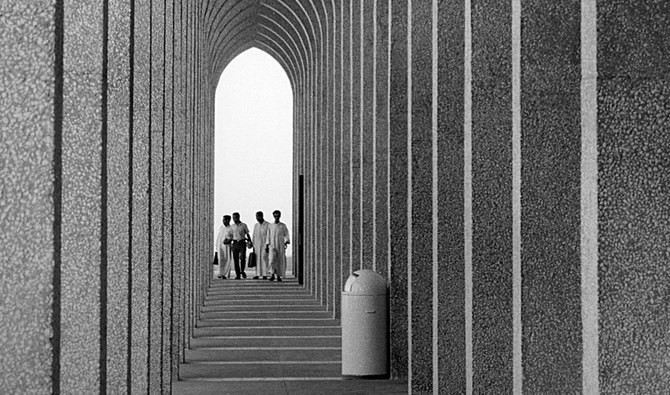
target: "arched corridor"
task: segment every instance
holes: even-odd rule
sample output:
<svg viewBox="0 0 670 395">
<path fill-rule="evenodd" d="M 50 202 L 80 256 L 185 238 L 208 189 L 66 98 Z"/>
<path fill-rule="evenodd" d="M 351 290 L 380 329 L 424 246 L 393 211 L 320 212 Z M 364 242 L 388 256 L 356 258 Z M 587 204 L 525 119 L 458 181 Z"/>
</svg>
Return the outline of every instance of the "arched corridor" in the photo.
<svg viewBox="0 0 670 395">
<path fill-rule="evenodd" d="M 667 27 L 670 23 L 667 1 L 645 0 L 632 3 L 585 0 L 571 2 L 398 0 L 54 0 L 0 4 L 0 244 L 3 248 L 0 270 L 0 393 L 169 393 L 189 350 L 211 279 L 213 187 L 214 93 L 221 71 L 240 53 L 255 46 L 273 56 L 288 73 L 293 92 L 293 234 L 304 269 L 305 290 L 337 320 L 343 283 L 352 271 L 367 267 L 383 275 L 389 284 L 391 375 L 407 381 L 411 393 L 662 393 L 670 387 L 668 320 L 670 220 L 668 207 L 670 163 Z M 298 206 L 300 176 L 304 179 L 304 212 Z"/>
</svg>

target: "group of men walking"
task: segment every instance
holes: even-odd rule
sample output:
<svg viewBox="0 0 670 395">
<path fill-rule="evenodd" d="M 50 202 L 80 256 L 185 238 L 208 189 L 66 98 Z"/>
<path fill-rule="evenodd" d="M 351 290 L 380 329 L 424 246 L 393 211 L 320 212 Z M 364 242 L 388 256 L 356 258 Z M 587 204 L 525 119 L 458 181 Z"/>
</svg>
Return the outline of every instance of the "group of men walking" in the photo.
<svg viewBox="0 0 670 395">
<path fill-rule="evenodd" d="M 286 247 L 290 242 L 288 227 L 284 223 L 280 222 L 281 214 L 280 210 L 275 210 L 273 214 L 274 222 L 270 223 L 264 220 L 264 216 L 262 210 L 256 213 L 257 222 L 254 226 L 252 238 L 246 224 L 240 221 L 240 215 L 236 212 L 232 214 L 232 224 L 230 215 L 224 215 L 216 240 L 216 248 L 218 252 L 219 270 L 219 278 L 224 279 L 229 278 L 233 263 L 236 276 L 235 279 L 246 278 L 246 248 L 252 248 L 256 258 L 256 275 L 252 278 L 274 281 L 281 281 L 286 272 Z"/>
</svg>

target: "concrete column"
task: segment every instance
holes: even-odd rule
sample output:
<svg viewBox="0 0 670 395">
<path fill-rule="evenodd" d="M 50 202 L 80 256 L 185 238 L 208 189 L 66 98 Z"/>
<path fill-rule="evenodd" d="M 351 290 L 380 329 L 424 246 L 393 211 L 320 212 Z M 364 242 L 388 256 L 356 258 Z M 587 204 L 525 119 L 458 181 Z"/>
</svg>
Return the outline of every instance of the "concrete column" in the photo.
<svg viewBox="0 0 670 395">
<path fill-rule="evenodd" d="M 123 2 L 110 2 L 108 6 L 107 99 L 107 205 L 107 224 L 106 237 L 107 247 L 106 326 L 107 335 L 106 342 L 107 354 L 105 364 L 106 382 L 100 383 L 111 392 L 115 389 L 128 389 L 130 325 L 130 271 L 131 267 L 130 258 L 131 245 L 130 223 L 131 189 L 129 181 L 132 177 L 130 162 L 131 150 L 130 142 L 131 136 L 130 124 L 133 113 L 130 104 L 130 81 L 131 9 L 130 4 Z"/>
<path fill-rule="evenodd" d="M 408 44 L 407 40 L 408 24 L 408 4 L 406 0 L 390 2 L 392 17 L 391 25 L 390 58 L 390 83 L 389 87 L 390 103 L 389 167 L 390 201 L 390 236 L 391 242 L 390 257 L 391 265 L 389 273 L 390 281 L 390 315 L 391 373 L 393 377 L 407 377 L 408 371 L 408 306 L 407 302 L 408 282 L 408 217 L 408 105 Z"/>
<path fill-rule="evenodd" d="M 160 392 L 162 387 L 161 383 L 162 371 L 161 355 L 162 345 L 162 283 L 164 259 L 163 254 L 163 244 L 165 235 L 163 231 L 164 201 L 163 179 L 164 173 L 164 119 L 165 37 L 164 2 L 158 1 L 151 1 L 151 13 L 149 21 L 151 30 L 150 59 L 151 68 L 149 78 L 151 96 L 150 101 L 149 154 L 150 158 L 149 167 L 150 188 L 149 195 L 149 286 L 149 304 L 150 314 L 148 330 L 149 334 L 149 393 Z"/>
<path fill-rule="evenodd" d="M 523 353 L 523 392 L 534 393 L 550 388 L 564 393 L 581 391 L 581 360 L 580 255 L 579 251 L 580 235 L 580 117 L 579 4 L 570 4 L 524 2 L 520 10 L 521 32 L 520 42 L 512 44 L 520 46 L 520 132 L 521 178 L 521 245 L 523 249 L 521 275 L 521 298 Z"/>
<path fill-rule="evenodd" d="M 362 116 L 361 112 L 362 108 L 362 80 L 361 71 L 363 67 L 361 49 L 361 0 L 351 0 L 349 9 L 350 27 L 350 84 L 349 88 L 351 95 L 350 107 L 351 115 L 349 131 L 350 137 L 350 202 L 350 213 L 349 217 L 350 227 L 349 235 L 350 239 L 349 247 L 352 271 L 361 270 L 361 201 L 361 143 L 362 133 L 361 128 Z"/>
<path fill-rule="evenodd" d="M 465 102 L 465 2 L 438 2 L 437 7 L 437 42 L 433 42 L 437 49 L 437 78 L 437 125 L 437 179 L 437 214 L 437 242 L 437 270 L 437 280 L 437 295 L 433 307 L 438 307 L 432 318 L 438 322 L 433 342 L 437 344 L 437 355 L 432 355 L 438 367 L 433 367 L 433 374 L 438 373 L 436 385 L 433 377 L 433 386 L 447 393 L 466 393 L 465 272 L 465 229 L 464 224 L 465 212 L 464 181 L 465 163 L 464 150 L 465 128 L 464 108 Z M 466 202 L 471 206 L 471 199 Z"/>
<path fill-rule="evenodd" d="M 670 172 L 668 126 L 670 84 L 668 77 L 670 55 L 667 50 L 667 28 L 670 16 L 667 3 L 646 1 L 633 4 L 617 4 L 597 3 L 597 15 L 589 14 L 585 23 L 597 23 L 597 34 L 593 30 L 588 38 L 597 42 L 597 59 L 590 58 L 597 70 L 597 86 L 586 86 L 591 101 L 597 98 L 596 109 L 587 107 L 590 117 L 597 116 L 597 151 L 592 151 L 597 161 L 597 189 L 591 192 L 598 195 L 597 222 L 597 287 L 590 285 L 588 290 L 598 295 L 598 368 L 599 388 L 602 393 L 625 392 L 661 393 L 670 386 L 670 372 L 667 368 L 667 356 L 670 349 L 668 298 L 670 219 L 668 215 L 668 176 Z M 589 331 L 594 329 L 594 321 L 588 321 Z M 594 75 L 583 75 L 592 81 Z"/>
<path fill-rule="evenodd" d="M 408 287 L 409 309 L 410 373 L 411 387 L 414 392 L 432 392 L 433 332 L 433 244 L 434 235 L 433 222 L 433 150 L 432 99 L 433 89 L 432 66 L 432 2 L 412 0 L 409 6 L 408 49 L 409 53 L 408 70 L 410 87 L 409 94 L 409 119 L 408 134 L 409 154 L 407 174 L 409 178 L 408 245 Z"/>
<path fill-rule="evenodd" d="M 512 255 L 513 251 L 512 238 L 512 82 L 511 3 L 484 4 L 474 0 L 472 4 L 472 224 L 472 335 L 473 392 L 487 391 L 500 393 L 512 391 Z"/>
<path fill-rule="evenodd" d="M 376 116 L 375 95 L 375 63 L 376 49 L 374 40 L 375 26 L 373 17 L 376 11 L 374 1 L 361 1 L 359 10 L 360 26 L 360 56 L 361 60 L 360 73 L 360 112 L 361 116 L 359 153 L 360 159 L 360 212 L 358 221 L 360 237 L 360 268 L 373 269 L 374 262 L 373 253 L 375 244 L 374 235 L 375 218 L 374 214 L 375 186 L 374 180 L 375 164 L 373 160 L 375 149 L 374 145 L 376 133 L 373 120 Z"/>
<path fill-rule="evenodd" d="M 149 16 L 151 12 L 149 1 L 143 0 L 134 3 L 134 30 L 131 43 L 133 47 L 131 83 L 133 88 L 132 108 L 133 112 L 132 135 L 132 198 L 131 219 L 132 229 L 131 246 L 132 266 L 131 349 L 131 392 L 145 392 L 148 387 L 148 342 L 149 332 L 147 331 L 149 311 L 148 301 L 149 279 L 148 265 L 149 259 L 148 239 L 149 229 L 149 199 L 148 195 L 149 183 L 148 171 L 149 165 L 149 108 L 150 88 L 149 84 L 150 64 L 149 56 L 150 36 Z"/>
<path fill-rule="evenodd" d="M 62 150 L 62 108 L 53 96 L 62 96 L 62 72 L 63 19 L 54 20 L 54 5 L 52 1 L 35 1 L 28 4 L 21 2 L 4 2 L 0 5 L 3 21 L 0 25 L 0 46 L 3 60 L 0 66 L 0 102 L 3 108 L 0 123 L 2 142 L 0 146 L 0 176 L 2 180 L 2 198 L 0 204 L 0 242 L 3 247 L 3 255 L 0 266 L 3 277 L 0 288 L 3 299 L 0 309 L 0 347 L 4 354 L 0 361 L 0 371 L 7 372 L 0 383 L 0 392 L 47 393 L 57 388 L 60 368 L 58 361 L 60 332 L 58 325 L 60 302 L 60 274 L 61 262 L 60 227 L 60 193 L 63 184 L 53 185 L 54 179 L 61 181 L 61 169 L 57 166 Z M 54 54 L 59 45 L 62 51 Z M 60 84 L 54 87 L 56 77 Z M 53 67 L 58 60 L 59 68 Z"/>
<path fill-rule="evenodd" d="M 185 343 L 184 339 L 185 327 L 184 301 L 186 240 L 186 207 L 184 203 L 185 197 L 185 147 L 186 143 L 185 122 L 184 76 L 185 70 L 184 63 L 185 31 L 183 11 L 185 7 L 179 2 L 175 2 L 173 13 L 174 18 L 173 35 L 174 46 L 173 51 L 174 56 L 173 61 L 174 70 L 173 79 L 173 142 L 173 192 L 174 196 L 173 209 L 173 236 L 174 234 L 172 277 L 174 285 L 172 292 L 172 342 L 173 346 L 172 361 L 172 377 L 178 377 L 178 364 L 184 360 L 184 351 Z"/>
<path fill-rule="evenodd" d="M 324 107 L 322 115 L 324 120 L 322 152 L 322 172 L 324 192 L 322 198 L 323 215 L 322 234 L 324 271 L 322 279 L 325 297 L 324 304 L 328 310 L 332 310 L 335 290 L 333 286 L 333 254 L 332 233 L 334 232 L 332 210 L 333 177 L 332 158 L 333 123 L 333 22 L 332 7 L 324 3 L 322 13 L 322 19 L 324 58 L 323 77 L 324 91 Z"/>
<path fill-rule="evenodd" d="M 103 65 L 103 11 L 102 2 L 75 1 L 63 4 L 63 77 L 61 158 L 55 158 L 61 170 L 60 235 L 61 240 L 59 265 L 61 277 L 60 294 L 60 391 L 66 393 L 80 393 L 99 391 L 101 376 L 100 366 L 101 354 L 101 288 L 102 262 L 107 259 L 102 252 L 101 238 L 107 224 L 102 218 L 102 200 L 107 198 L 103 193 L 102 160 L 107 148 L 103 144 L 106 132 L 102 124 L 102 91 L 107 88 L 102 85 Z"/>
<path fill-rule="evenodd" d="M 165 95 L 164 105 L 165 109 L 164 118 L 164 154 L 163 177 L 163 229 L 165 237 L 163 239 L 162 306 L 162 389 L 168 392 L 171 385 L 173 370 L 173 360 L 171 354 L 174 344 L 174 338 L 172 334 L 172 325 L 174 310 L 171 305 L 174 292 L 173 279 L 175 252 L 174 239 L 175 228 L 174 221 L 174 183 L 175 161 L 174 150 L 175 111 L 174 102 L 174 76 L 173 72 L 175 60 L 175 19 L 173 3 L 168 1 L 165 5 L 164 19 L 165 31 L 164 41 L 165 49 L 165 68 L 164 83 Z"/>
<path fill-rule="evenodd" d="M 344 240 L 342 229 L 343 223 L 342 198 L 342 130 L 343 126 L 342 119 L 343 113 L 342 104 L 343 96 L 342 81 L 343 69 L 342 65 L 343 59 L 343 24 L 342 5 L 338 2 L 333 2 L 333 55 L 333 105 L 332 156 L 332 193 L 331 198 L 333 223 L 332 244 L 333 269 L 332 276 L 334 294 L 333 309 L 335 317 L 340 317 L 341 311 L 341 293 L 343 289 L 343 259 L 342 252 Z"/>
<path fill-rule="evenodd" d="M 373 119 L 374 141 L 375 149 L 373 154 L 374 176 L 374 227 L 372 231 L 374 235 L 373 245 L 369 246 L 373 249 L 373 269 L 384 277 L 388 276 L 390 262 L 389 257 L 389 225 L 390 221 L 389 210 L 389 133 L 390 129 L 389 122 L 389 57 L 390 9 L 388 0 L 375 0 L 375 7 L 373 40 L 374 50 L 374 85 L 375 115 Z"/>
<path fill-rule="evenodd" d="M 351 47 L 351 0 L 343 0 L 341 4 L 342 22 L 342 98 L 341 139 L 341 159 L 342 177 L 341 179 L 342 193 L 341 197 L 342 201 L 341 207 L 342 217 L 341 227 L 342 243 L 342 252 L 341 259 L 342 263 L 341 280 L 343 285 L 352 272 L 352 264 L 351 266 L 352 253 L 350 244 L 351 236 L 351 222 L 350 213 L 352 209 L 350 198 L 351 184 L 351 136 L 350 132 L 351 126 L 351 106 L 352 101 L 351 88 L 352 68 L 351 64 L 352 60 Z"/>
</svg>

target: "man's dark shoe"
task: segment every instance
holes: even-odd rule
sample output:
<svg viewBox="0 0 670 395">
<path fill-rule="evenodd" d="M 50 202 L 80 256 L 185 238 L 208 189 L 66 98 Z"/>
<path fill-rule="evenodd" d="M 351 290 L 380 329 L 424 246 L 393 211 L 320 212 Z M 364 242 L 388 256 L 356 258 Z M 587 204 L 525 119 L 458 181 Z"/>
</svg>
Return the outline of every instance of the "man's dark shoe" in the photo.
<svg viewBox="0 0 670 395">
<path fill-rule="evenodd" d="M 267 276 L 263 276 L 262 278 L 263 280 L 267 280 L 268 279 Z"/>
<path fill-rule="evenodd" d="M 277 279 L 278 282 L 282 282 L 282 278 L 278 276 Z"/>
<path fill-rule="evenodd" d="M 254 276 L 252 279 L 257 280 L 255 279 L 259 279 L 259 276 Z"/>
<path fill-rule="evenodd" d="M 241 274 L 242 278 L 246 279 L 247 277 L 246 273 L 245 272 L 241 272 Z"/>
<path fill-rule="evenodd" d="M 274 281 L 275 280 L 275 276 L 273 275 L 272 275 L 269 280 L 270 281 Z"/>
<path fill-rule="evenodd" d="M 235 276 L 237 277 L 234 279 L 239 280 L 242 278 L 240 276 Z"/>
</svg>

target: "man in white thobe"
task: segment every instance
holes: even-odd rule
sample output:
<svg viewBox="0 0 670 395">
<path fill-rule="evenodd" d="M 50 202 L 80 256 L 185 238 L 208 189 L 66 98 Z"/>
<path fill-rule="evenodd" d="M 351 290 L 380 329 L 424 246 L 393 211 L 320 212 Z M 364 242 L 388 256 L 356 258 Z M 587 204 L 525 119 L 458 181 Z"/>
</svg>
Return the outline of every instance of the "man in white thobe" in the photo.
<svg viewBox="0 0 670 395">
<path fill-rule="evenodd" d="M 251 241 L 248 228 L 245 223 L 240 221 L 240 214 L 236 212 L 232 214 L 233 225 L 232 223 L 231 226 L 233 233 L 233 239 L 231 247 L 233 256 L 234 267 L 236 274 L 236 279 L 245 278 L 247 277 L 245 272 L 246 260 L 246 250 Z"/>
<path fill-rule="evenodd" d="M 269 281 L 274 281 L 276 275 L 278 281 L 282 281 L 286 271 L 286 259 L 285 255 L 286 247 L 290 242 L 288 227 L 283 223 L 279 221 L 282 213 L 278 210 L 274 210 L 273 215 L 275 221 L 269 225 L 266 241 L 266 249 L 269 253 L 270 270 L 272 275 Z"/>
<path fill-rule="evenodd" d="M 231 217 L 228 215 L 224 215 L 222 220 L 223 224 L 219 229 L 216 241 L 216 247 L 218 252 L 219 270 L 218 278 L 227 279 L 232 268 L 232 262 L 233 260 L 232 255 L 231 242 L 233 238 L 233 233 L 230 224 Z"/>
<path fill-rule="evenodd" d="M 258 279 L 261 277 L 265 280 L 267 279 L 269 266 L 269 254 L 266 250 L 265 245 L 268 230 L 270 223 L 264 220 L 264 215 L 262 211 L 258 211 L 256 215 L 257 222 L 254 226 L 252 240 L 253 250 L 256 255 L 256 275 L 252 279 Z"/>
</svg>

